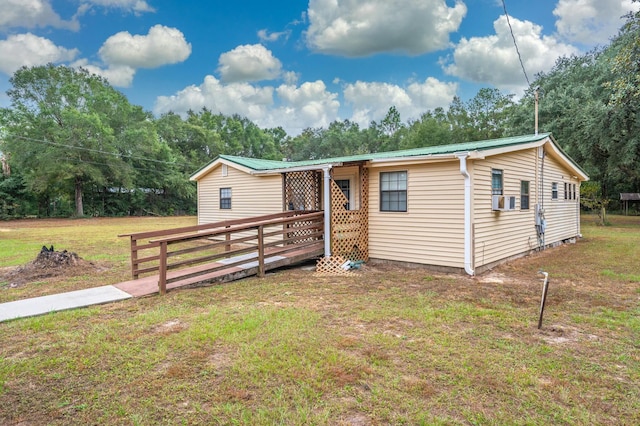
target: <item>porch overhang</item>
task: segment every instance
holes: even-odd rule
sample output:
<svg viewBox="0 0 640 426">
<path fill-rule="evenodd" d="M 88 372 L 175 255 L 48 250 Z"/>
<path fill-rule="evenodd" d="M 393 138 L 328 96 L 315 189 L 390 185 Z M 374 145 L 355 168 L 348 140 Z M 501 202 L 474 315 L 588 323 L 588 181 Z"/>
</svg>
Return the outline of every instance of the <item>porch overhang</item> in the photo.
<svg viewBox="0 0 640 426">
<path fill-rule="evenodd" d="M 440 154 L 430 154 L 415 156 L 389 157 L 387 158 L 373 159 L 369 161 L 372 167 L 383 167 L 397 165 L 403 165 L 420 164 L 430 162 L 437 162 L 457 160 L 461 155 L 465 155 L 469 159 L 475 160 L 476 159 L 484 159 L 485 157 L 484 153 L 476 150 L 477 151 L 469 151 Z"/>
<path fill-rule="evenodd" d="M 311 165 L 298 166 L 281 168 L 266 170 L 254 170 L 250 171 L 250 175 L 261 176 L 276 175 L 278 174 L 294 172 L 315 171 L 321 171 L 328 168 L 329 169 L 343 166 L 344 162 L 330 162 L 328 163 L 322 163 Z"/>
</svg>

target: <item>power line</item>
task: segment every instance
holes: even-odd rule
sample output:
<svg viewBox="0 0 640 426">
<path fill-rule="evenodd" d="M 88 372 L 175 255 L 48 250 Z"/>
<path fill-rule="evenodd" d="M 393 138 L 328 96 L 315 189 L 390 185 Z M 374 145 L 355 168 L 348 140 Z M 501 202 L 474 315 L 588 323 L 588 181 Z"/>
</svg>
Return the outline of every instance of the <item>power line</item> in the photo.
<svg viewBox="0 0 640 426">
<path fill-rule="evenodd" d="M 118 153 L 110 152 L 89 148 L 58 143 L 53 142 L 41 139 L 38 139 L 15 135 L 16 138 L 30 141 L 35 142 L 41 143 L 72 149 L 109 155 L 121 158 L 130 158 L 130 159 L 146 161 L 163 164 L 174 165 L 191 166 L 185 163 L 180 163 L 158 160 L 136 156 Z"/>
<path fill-rule="evenodd" d="M 77 164 L 82 163 L 109 167 L 110 165 L 106 163 L 96 162 L 73 158 L 69 158 L 69 161 L 73 162 Z M 162 170 L 154 169 L 147 169 L 143 168 L 135 167 L 135 171 L 159 172 L 162 172 Z M 176 164 L 174 163 L 168 163 L 171 164 Z"/>
<path fill-rule="evenodd" d="M 519 60 L 521 67 L 528 85 L 530 87 L 531 85 L 520 53 L 512 27 L 510 21 L 506 6 L 505 0 L 502 0 L 503 7 L 504 11 L 510 31 L 514 44 Z"/>
</svg>

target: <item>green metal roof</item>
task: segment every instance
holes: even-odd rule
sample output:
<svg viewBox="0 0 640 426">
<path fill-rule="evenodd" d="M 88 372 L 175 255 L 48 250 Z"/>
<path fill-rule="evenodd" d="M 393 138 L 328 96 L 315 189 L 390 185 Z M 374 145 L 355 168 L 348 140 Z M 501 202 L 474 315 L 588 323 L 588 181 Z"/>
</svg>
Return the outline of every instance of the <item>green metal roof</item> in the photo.
<svg viewBox="0 0 640 426">
<path fill-rule="evenodd" d="M 256 171 L 263 171 L 328 164 L 343 163 L 381 159 L 420 156 L 451 154 L 459 152 L 481 151 L 540 141 L 550 136 L 550 133 L 542 133 L 537 135 L 530 135 L 496 139 L 461 143 L 426 147 L 404 150 L 363 154 L 358 155 L 311 160 L 301 161 L 282 161 L 266 160 L 226 155 L 221 155 L 218 157 Z"/>
</svg>

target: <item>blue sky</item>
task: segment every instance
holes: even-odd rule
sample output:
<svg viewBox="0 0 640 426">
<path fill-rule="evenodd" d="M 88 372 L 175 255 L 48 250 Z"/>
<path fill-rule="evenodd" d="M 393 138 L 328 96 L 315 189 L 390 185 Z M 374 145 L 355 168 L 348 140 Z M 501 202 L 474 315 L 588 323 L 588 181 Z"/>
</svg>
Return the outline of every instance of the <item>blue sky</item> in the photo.
<svg viewBox="0 0 640 426">
<path fill-rule="evenodd" d="M 262 127 L 282 126 L 292 136 L 309 127 L 323 127 L 335 120 L 350 119 L 366 127 L 372 120 L 381 120 L 392 105 L 399 109 L 403 121 L 420 117 L 423 112 L 441 106 L 446 108 L 456 95 L 467 101 L 482 87 L 493 87 L 520 97 L 527 86 L 513 43 L 501 0 L 359 0 L 261 1 L 73 0 L 0 0 L 0 106 L 9 106 L 6 94 L 11 74 L 22 65 L 34 66 L 49 62 L 85 68 L 102 75 L 133 102 L 158 115 L 170 111 L 181 113 L 206 107 L 216 112 L 245 115 Z M 549 70 L 559 56 L 578 54 L 599 45 L 606 45 L 622 25 L 622 15 L 640 6 L 630 0 L 505 0 L 512 28 L 530 80 L 539 72 Z"/>
</svg>

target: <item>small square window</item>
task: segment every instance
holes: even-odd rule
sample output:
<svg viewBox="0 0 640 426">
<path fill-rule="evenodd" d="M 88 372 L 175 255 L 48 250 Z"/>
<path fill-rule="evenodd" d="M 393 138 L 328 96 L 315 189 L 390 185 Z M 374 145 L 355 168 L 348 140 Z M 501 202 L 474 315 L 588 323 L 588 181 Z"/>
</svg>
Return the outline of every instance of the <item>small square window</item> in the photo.
<svg viewBox="0 0 640 426">
<path fill-rule="evenodd" d="M 556 182 L 552 182 L 552 186 L 551 195 L 552 200 L 558 200 L 558 183 Z"/>
<path fill-rule="evenodd" d="M 492 172 L 492 195 L 503 195 L 503 171 L 501 170 L 496 169 L 492 169 L 491 174 Z"/>
<path fill-rule="evenodd" d="M 521 181 L 521 196 L 520 204 L 521 210 L 528 210 L 529 208 L 529 202 L 530 198 L 529 189 L 529 181 Z"/>
<path fill-rule="evenodd" d="M 231 188 L 220 188 L 220 209 L 231 209 L 231 202 L 232 192 Z"/>
<path fill-rule="evenodd" d="M 380 211 L 399 212 L 407 212 L 407 171 L 402 171 L 400 172 L 380 172 Z"/>
</svg>

